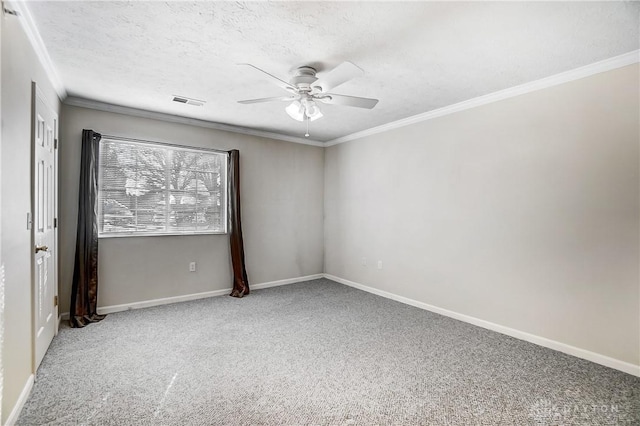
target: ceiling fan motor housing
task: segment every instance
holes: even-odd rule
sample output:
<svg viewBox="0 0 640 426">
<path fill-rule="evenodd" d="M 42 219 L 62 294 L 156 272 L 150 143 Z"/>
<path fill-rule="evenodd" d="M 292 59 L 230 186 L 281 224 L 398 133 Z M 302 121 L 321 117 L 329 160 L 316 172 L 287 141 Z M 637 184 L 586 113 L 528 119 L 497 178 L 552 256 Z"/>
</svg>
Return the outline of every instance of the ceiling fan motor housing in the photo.
<svg viewBox="0 0 640 426">
<path fill-rule="evenodd" d="M 317 80 L 316 73 L 317 72 L 314 68 L 307 66 L 303 66 L 296 69 L 296 74 L 290 81 L 291 84 L 297 87 L 299 91 L 311 91 L 312 89 L 311 84 Z"/>
</svg>

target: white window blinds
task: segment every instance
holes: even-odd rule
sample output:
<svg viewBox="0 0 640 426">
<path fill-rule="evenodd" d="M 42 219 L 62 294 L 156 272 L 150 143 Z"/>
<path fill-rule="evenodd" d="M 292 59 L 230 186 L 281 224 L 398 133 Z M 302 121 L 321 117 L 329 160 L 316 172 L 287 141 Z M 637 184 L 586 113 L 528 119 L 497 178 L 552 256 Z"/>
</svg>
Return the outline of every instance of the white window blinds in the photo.
<svg viewBox="0 0 640 426">
<path fill-rule="evenodd" d="M 226 186 L 227 154 L 222 152 L 160 144 L 103 138 L 100 143 L 99 170 L 99 236 L 156 235 L 218 233 L 226 233 Z"/>
</svg>

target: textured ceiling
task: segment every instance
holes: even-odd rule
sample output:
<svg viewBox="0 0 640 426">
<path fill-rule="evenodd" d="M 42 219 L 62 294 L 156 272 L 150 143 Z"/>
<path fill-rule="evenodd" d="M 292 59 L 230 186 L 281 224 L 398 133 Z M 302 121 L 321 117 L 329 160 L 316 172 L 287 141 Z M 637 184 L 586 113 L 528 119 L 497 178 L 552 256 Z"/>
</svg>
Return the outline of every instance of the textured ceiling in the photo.
<svg viewBox="0 0 640 426">
<path fill-rule="evenodd" d="M 238 105 L 237 100 L 288 94 L 250 69 L 235 64 L 249 62 L 287 81 L 292 70 L 301 65 L 312 65 L 322 73 L 348 59 L 366 71 L 364 75 L 332 90 L 336 93 L 380 99 L 373 111 L 322 104 L 323 118 L 311 123 L 311 139 L 326 141 L 585 65 L 639 49 L 639 2 L 408 2 L 51 2 L 28 2 L 28 6 L 47 49 L 69 95 L 114 104 L 294 136 L 303 136 L 305 124 L 292 120 L 284 111 L 285 103 Z M 171 102 L 171 95 L 181 95 L 208 101 L 203 108 Z"/>
</svg>

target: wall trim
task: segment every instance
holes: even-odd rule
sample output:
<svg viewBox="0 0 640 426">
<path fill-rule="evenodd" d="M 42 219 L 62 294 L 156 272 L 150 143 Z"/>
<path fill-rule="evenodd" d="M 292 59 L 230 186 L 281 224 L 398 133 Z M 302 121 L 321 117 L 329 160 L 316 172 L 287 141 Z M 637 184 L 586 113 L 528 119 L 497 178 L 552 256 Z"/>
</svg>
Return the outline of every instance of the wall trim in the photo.
<svg viewBox="0 0 640 426">
<path fill-rule="evenodd" d="M 219 296 L 227 294 L 231 291 L 231 288 L 227 289 L 215 290 L 206 292 L 155 299 L 141 301 L 123 304 L 106 306 L 97 308 L 98 314 L 108 314 L 118 312 L 164 305 L 213 297 Z"/>
<path fill-rule="evenodd" d="M 262 289 L 325 278 L 339 283 L 383 297 L 471 324 L 570 355 L 636 376 L 640 378 L 640 366 L 636 365 L 577 347 L 491 322 L 432 305 L 352 281 L 331 274 L 323 273 L 256 284 L 250 287 L 254 290 Z M 187 295 L 177 296 L 98 308 L 99 313 L 105 314 L 129 310 L 218 296 L 228 294 L 232 288 L 225 289 Z M 68 320 L 69 312 L 61 314 L 61 319 Z"/>
<path fill-rule="evenodd" d="M 35 378 L 34 374 L 31 374 L 27 380 L 14 406 L 6 420 L 5 426 L 13 426 L 18 419 L 21 412 L 28 398 L 33 387 Z"/>
<path fill-rule="evenodd" d="M 67 98 L 67 93 L 62 81 L 41 37 L 34 20 L 27 6 L 25 1 L 8 1 L 9 8 L 15 9 L 18 13 L 18 19 L 22 27 L 49 79 L 60 100 L 63 101 Z"/>
<path fill-rule="evenodd" d="M 323 145 L 327 147 L 373 135 L 462 111 L 524 94 L 566 83 L 600 73 L 620 68 L 640 62 L 640 50 L 635 50 L 627 53 L 564 72 L 478 97 L 392 122 L 331 140 Z"/>
<path fill-rule="evenodd" d="M 128 107 L 77 97 L 67 97 L 64 103 L 68 105 L 165 121 L 190 125 L 279 140 L 321 147 L 327 147 L 377 134 L 466 110 L 566 83 L 640 62 L 640 50 L 635 50 L 627 53 L 527 83 L 484 95 L 461 102 L 357 132 L 325 142 L 253 129 L 163 113 Z"/>
<path fill-rule="evenodd" d="M 227 295 L 231 292 L 232 288 L 227 288 L 216 290 L 191 294 L 142 301 L 123 304 L 100 307 L 97 309 L 99 314 L 107 314 L 124 311 L 151 307 L 169 304 Z M 324 278 L 323 273 L 305 276 L 261 283 L 250 285 L 251 290 L 257 290 L 280 286 Z M 69 320 L 69 312 L 65 312 L 60 315 L 61 320 Z"/>
<path fill-rule="evenodd" d="M 259 289 L 263 289 L 280 286 L 292 284 L 314 280 L 324 278 L 324 273 L 319 273 L 321 274 L 316 274 L 300 277 L 267 282 L 253 285 L 249 288 L 258 290 Z"/>
<path fill-rule="evenodd" d="M 518 330 L 460 313 L 442 308 L 392 293 L 378 289 L 325 273 L 325 278 L 351 287 L 422 309 L 442 315 L 503 334 L 586 360 L 611 368 L 639 377 L 640 377 L 640 366 L 623 361 L 553 340 Z"/>
<path fill-rule="evenodd" d="M 314 146 L 327 147 L 373 135 L 472 108 L 554 86 L 640 62 L 640 50 L 633 51 L 571 70 L 478 97 L 375 127 L 323 142 L 271 132 L 196 119 L 116 105 L 77 97 L 68 97 L 67 92 L 50 57 L 31 14 L 23 1 L 13 1 L 6 2 L 19 13 L 19 20 L 43 67 L 60 99 L 67 104 L 92 109 L 203 127 L 291 142 Z"/>
<path fill-rule="evenodd" d="M 248 135 L 313 146 L 324 147 L 324 143 L 306 138 L 284 135 L 273 132 L 257 130 L 249 128 L 204 120 L 180 116 L 171 114 L 152 111 L 112 104 L 84 98 L 70 96 L 65 99 L 64 104 L 96 110 L 163 121 L 213 129 Z"/>
</svg>

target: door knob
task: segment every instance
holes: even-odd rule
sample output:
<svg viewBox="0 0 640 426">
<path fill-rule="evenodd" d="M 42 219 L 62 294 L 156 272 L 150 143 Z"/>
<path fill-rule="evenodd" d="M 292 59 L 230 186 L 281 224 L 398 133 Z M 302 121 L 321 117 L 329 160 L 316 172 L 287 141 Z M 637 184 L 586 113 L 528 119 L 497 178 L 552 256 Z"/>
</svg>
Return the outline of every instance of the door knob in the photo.
<svg viewBox="0 0 640 426">
<path fill-rule="evenodd" d="M 42 246 L 36 246 L 35 249 L 35 253 L 38 253 L 40 251 L 48 251 L 48 246 L 44 245 Z"/>
</svg>

